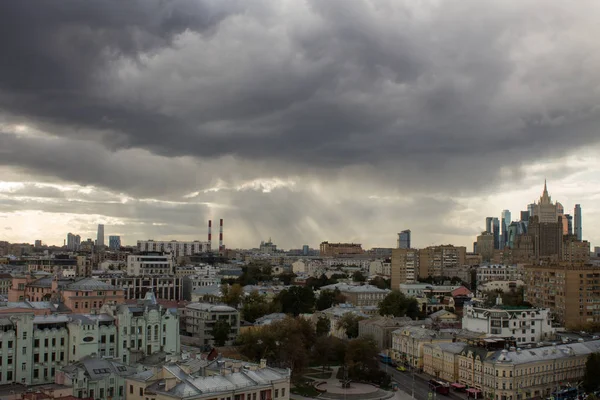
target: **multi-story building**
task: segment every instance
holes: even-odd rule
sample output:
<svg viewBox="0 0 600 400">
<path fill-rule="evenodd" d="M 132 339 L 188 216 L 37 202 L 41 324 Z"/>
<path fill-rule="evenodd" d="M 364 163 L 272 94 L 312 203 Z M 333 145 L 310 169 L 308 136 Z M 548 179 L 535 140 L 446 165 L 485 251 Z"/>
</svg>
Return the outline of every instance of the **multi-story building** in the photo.
<svg viewBox="0 0 600 400">
<path fill-rule="evenodd" d="M 512 347 L 508 349 L 494 350 L 481 347 L 468 346 L 457 356 L 458 368 L 458 382 L 469 388 L 470 395 L 488 399 L 499 399 L 514 400 L 538 398 L 548 398 L 553 392 L 566 387 L 575 387 L 584 377 L 586 361 L 591 353 L 596 353 L 600 351 L 600 340 L 564 344 L 524 349 Z"/>
<path fill-rule="evenodd" d="M 477 268 L 476 276 L 477 284 L 479 284 L 491 281 L 512 281 L 521 280 L 523 277 L 523 270 L 522 266 L 514 265 L 485 265 Z"/>
<path fill-rule="evenodd" d="M 579 241 L 575 235 L 569 235 L 567 236 L 563 236 L 563 242 L 562 261 L 567 262 L 574 264 L 585 264 L 589 262 L 590 258 L 590 243 L 587 241 Z"/>
<path fill-rule="evenodd" d="M 582 213 L 580 204 L 576 204 L 574 210 L 574 233 L 578 241 L 582 241 Z"/>
<path fill-rule="evenodd" d="M 545 308 L 550 308 L 556 321 L 568 328 L 584 328 L 587 324 L 600 322 L 600 268 L 596 266 L 577 266 L 566 264 L 536 265 L 525 265 L 524 280 L 526 284 L 525 300 L 536 307 Z"/>
<path fill-rule="evenodd" d="M 217 399 L 246 400 L 289 400 L 291 371 L 287 370 L 268 367 L 265 360 L 261 360 L 260 364 L 249 363 L 237 360 L 218 358 L 211 361 L 190 360 L 185 362 L 171 363 L 165 365 L 158 371 L 145 371 L 127 377 L 127 400 L 213 400 Z"/>
<path fill-rule="evenodd" d="M 110 236 L 109 237 L 109 249 L 114 251 L 118 251 L 121 247 L 121 240 L 120 236 L 116 235 L 112 235 Z"/>
<path fill-rule="evenodd" d="M 398 239 L 397 248 L 400 249 L 410 249 L 411 247 L 411 230 L 403 230 L 402 232 L 398 233 Z"/>
<path fill-rule="evenodd" d="M 475 332 L 480 332 L 492 337 L 515 338 L 517 344 L 534 343 L 554 339 L 555 329 L 552 324 L 551 314 L 549 309 L 545 309 L 526 307 L 516 307 L 502 306 L 501 302 L 499 297 L 499 304 L 493 307 L 485 307 L 472 304 L 465 304 L 463 309 L 462 328 Z"/>
<path fill-rule="evenodd" d="M 458 278 L 470 287 L 472 287 L 473 280 L 475 271 L 475 267 L 468 265 L 462 265 L 464 266 L 450 267 L 446 267 L 445 272 L 446 276 L 452 278 Z"/>
<path fill-rule="evenodd" d="M 423 321 L 416 321 L 408 317 L 373 316 L 373 317 L 359 321 L 359 337 L 365 337 L 369 336 L 373 338 L 380 350 L 386 350 L 390 348 L 392 344 L 392 332 L 404 326 L 415 325 L 431 324 L 431 320 Z"/>
<path fill-rule="evenodd" d="M 30 385 L 47 384 L 55 381 L 54 377 L 61 368 L 90 356 L 117 358 L 131 364 L 142 357 L 158 352 L 176 355 L 180 352 L 179 335 L 179 323 L 177 312 L 163 308 L 150 297 L 136 305 L 105 305 L 101 313 L 75 314 L 34 315 L 34 313 L 18 313 L 0 318 L 0 384 L 19 383 Z"/>
<path fill-rule="evenodd" d="M 125 390 L 125 380 L 139 371 L 136 368 L 113 360 L 94 356 L 86 356 L 78 361 L 63 367 L 57 371 L 55 382 L 60 385 L 62 385 L 72 388 L 72 396 L 78 398 L 124 400 L 129 397 Z"/>
<path fill-rule="evenodd" d="M 184 276 L 182 279 L 183 285 L 183 299 L 190 301 L 192 300 L 192 293 L 199 288 L 204 287 L 212 287 L 217 286 L 221 284 L 221 279 L 219 276 L 193 275 L 188 276 Z"/>
<path fill-rule="evenodd" d="M 103 247 L 104 245 L 104 236 L 105 238 L 104 231 L 104 225 L 102 224 L 98 224 L 97 233 L 96 245 L 99 247 Z"/>
<path fill-rule="evenodd" d="M 417 249 L 392 249 L 391 268 L 391 289 L 398 289 L 399 285 L 405 283 L 412 283 L 416 282 L 419 273 L 420 255 L 420 251 Z"/>
<path fill-rule="evenodd" d="M 8 296 L 8 292 L 12 284 L 12 280 L 13 276 L 11 274 L 7 273 L 0 273 L 0 295 L 4 296 Z"/>
<path fill-rule="evenodd" d="M 367 284 L 365 285 L 351 285 L 343 283 L 338 283 L 330 285 L 324 286 L 320 290 L 339 290 L 342 295 L 346 298 L 346 302 L 350 303 L 356 306 L 378 306 L 381 301 L 390 293 L 390 289 L 380 289 L 375 286 Z"/>
<path fill-rule="evenodd" d="M 423 360 L 424 352 L 424 345 L 434 343 L 450 343 L 458 341 L 464 341 L 483 336 L 481 333 L 476 333 L 454 329 L 442 329 L 436 330 L 420 327 L 422 326 L 406 326 L 392 332 L 392 342 L 391 355 L 393 359 L 411 366 L 417 369 L 422 369 L 424 364 Z"/>
<path fill-rule="evenodd" d="M 210 252 L 210 243 L 201 241 L 178 241 L 174 240 L 170 241 L 163 241 L 145 240 L 147 241 L 137 240 L 137 248 L 139 252 L 168 252 L 174 255 L 176 259 L 186 256 L 190 256 L 196 254 Z"/>
<path fill-rule="evenodd" d="M 326 241 L 320 244 L 320 255 L 324 257 L 334 257 L 346 255 L 353 255 L 362 254 L 363 250 L 361 244 L 349 243 L 330 243 Z"/>
<path fill-rule="evenodd" d="M 447 382 L 458 382 L 458 369 L 457 356 L 467 347 L 467 343 L 463 342 L 443 342 L 441 343 L 425 343 L 423 346 L 423 372 L 430 375 Z"/>
<path fill-rule="evenodd" d="M 460 285 L 435 285 L 424 283 L 415 283 L 411 284 L 399 284 L 399 290 L 407 296 L 414 297 L 428 297 L 451 296 L 453 291 L 461 287 Z"/>
<path fill-rule="evenodd" d="M 418 278 L 425 278 L 429 276 L 435 277 L 438 276 L 445 276 L 445 269 L 449 267 L 455 267 L 465 265 L 466 251 L 466 247 L 460 246 L 456 247 L 452 245 L 441 245 L 437 246 L 431 246 L 420 250 L 419 259 L 419 267 Z"/>
<path fill-rule="evenodd" d="M 68 233 L 67 236 L 67 249 L 73 251 L 74 251 L 78 250 L 81 243 L 81 236 L 70 233 Z"/>
<path fill-rule="evenodd" d="M 124 293 L 125 299 L 143 299 L 148 292 L 153 292 L 159 300 L 178 301 L 183 300 L 183 277 L 168 275 L 156 275 L 134 276 L 118 274 L 104 274 L 94 277 L 99 281 L 121 288 Z"/>
<path fill-rule="evenodd" d="M 330 328 L 329 335 L 342 339 L 347 339 L 348 337 L 345 328 L 341 326 L 340 321 L 347 314 L 351 314 L 366 320 L 374 316 L 378 313 L 378 308 L 375 306 L 355 306 L 349 303 L 343 303 L 315 313 L 313 316 L 313 322 L 317 322 L 319 317 L 326 317 L 330 323 Z"/>
<path fill-rule="evenodd" d="M 8 300 L 14 302 L 26 300 L 31 301 L 49 301 L 51 300 L 60 302 L 75 313 L 88 313 L 99 308 L 104 304 L 111 303 L 119 304 L 124 303 L 125 299 L 124 292 L 122 288 L 105 283 L 92 278 L 72 279 L 58 279 L 48 276 L 36 279 L 33 275 L 26 275 L 24 276 L 14 276 L 12 283 L 12 287 L 9 289 Z"/>
<path fill-rule="evenodd" d="M 232 345 L 239 333 L 240 325 L 240 318 L 239 311 L 234 308 L 221 304 L 199 303 L 190 303 L 183 309 L 182 314 L 184 321 L 183 326 L 185 334 L 192 337 L 197 338 L 200 343 L 205 345 L 210 344 L 214 345 L 214 339 L 212 335 L 212 330 L 214 325 L 217 320 L 224 320 L 229 324 L 231 329 L 229 339 L 225 345 Z"/>
<path fill-rule="evenodd" d="M 477 249 L 476 253 L 481 255 L 483 261 L 489 262 L 492 258 L 494 253 L 494 238 L 493 233 L 488 232 L 484 231 L 477 237 L 476 247 Z"/>
<path fill-rule="evenodd" d="M 391 277 L 391 259 L 386 259 L 384 260 L 379 260 L 371 261 L 369 265 L 369 275 L 371 276 L 380 275 L 378 276 Z"/>
<path fill-rule="evenodd" d="M 127 260 L 127 274 L 132 276 L 151 275 L 172 275 L 174 272 L 174 268 L 175 262 L 173 253 L 157 252 L 145 252 L 138 254 L 128 255 Z"/>
</svg>

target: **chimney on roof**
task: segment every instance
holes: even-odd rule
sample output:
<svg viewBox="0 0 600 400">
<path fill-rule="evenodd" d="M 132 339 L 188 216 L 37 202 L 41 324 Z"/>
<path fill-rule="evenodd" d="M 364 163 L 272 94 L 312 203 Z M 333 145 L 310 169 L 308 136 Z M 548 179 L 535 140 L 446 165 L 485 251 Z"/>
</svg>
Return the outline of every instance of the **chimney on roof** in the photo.
<svg viewBox="0 0 600 400">
<path fill-rule="evenodd" d="M 260 362 L 260 368 L 263 369 L 267 367 L 267 360 L 265 359 L 261 359 Z"/>
</svg>

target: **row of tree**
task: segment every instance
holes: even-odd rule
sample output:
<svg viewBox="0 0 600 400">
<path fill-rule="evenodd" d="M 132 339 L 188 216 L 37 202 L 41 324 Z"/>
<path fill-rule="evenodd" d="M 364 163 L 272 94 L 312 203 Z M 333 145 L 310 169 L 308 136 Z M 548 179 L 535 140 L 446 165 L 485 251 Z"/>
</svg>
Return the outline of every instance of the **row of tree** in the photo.
<svg viewBox="0 0 600 400">
<path fill-rule="evenodd" d="M 371 338 L 359 338 L 346 341 L 327 335 L 324 331 L 319 332 L 320 319 L 315 330 L 311 322 L 300 317 L 288 317 L 284 320 L 273 323 L 267 327 L 260 329 L 254 329 L 241 333 L 238 338 L 239 352 L 250 360 L 256 361 L 267 359 L 270 365 L 292 369 L 293 374 L 298 375 L 310 366 L 347 365 L 348 377 L 353 380 L 364 380 L 385 386 L 389 385 L 390 380 L 388 375 L 379 370 L 377 361 L 378 351 L 376 344 Z"/>
</svg>

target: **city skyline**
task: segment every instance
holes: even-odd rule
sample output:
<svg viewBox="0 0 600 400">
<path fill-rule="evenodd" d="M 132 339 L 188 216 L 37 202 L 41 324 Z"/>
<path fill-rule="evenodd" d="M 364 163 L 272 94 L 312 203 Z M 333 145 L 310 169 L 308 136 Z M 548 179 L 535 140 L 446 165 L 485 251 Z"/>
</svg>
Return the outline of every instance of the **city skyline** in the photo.
<svg viewBox="0 0 600 400">
<path fill-rule="evenodd" d="M 600 59 L 593 57 L 600 4 L 588 0 L 566 10 L 561 1 L 482 2 L 341 1 L 182 2 L 135 1 L 136 12 L 123 12 L 111 2 L 81 2 L 59 8 L 48 2 L 0 4 L 0 24 L 13 33 L 0 38 L 11 62 L 0 65 L 0 240 L 62 244 L 67 231 L 94 239 L 98 223 L 128 244 L 140 239 L 204 239 L 207 219 L 227 219 L 226 246 L 253 247 L 259 238 L 272 236 L 283 249 L 324 240 L 361 242 L 366 246 L 395 247 L 396 233 L 410 227 L 415 247 L 446 243 L 468 246 L 480 234 L 486 217 L 508 209 L 515 215 L 538 197 L 545 177 L 553 196 L 572 212 L 572 204 L 582 204 L 584 239 L 600 244 L 599 207 L 600 174 L 597 91 L 600 81 Z"/>
</svg>

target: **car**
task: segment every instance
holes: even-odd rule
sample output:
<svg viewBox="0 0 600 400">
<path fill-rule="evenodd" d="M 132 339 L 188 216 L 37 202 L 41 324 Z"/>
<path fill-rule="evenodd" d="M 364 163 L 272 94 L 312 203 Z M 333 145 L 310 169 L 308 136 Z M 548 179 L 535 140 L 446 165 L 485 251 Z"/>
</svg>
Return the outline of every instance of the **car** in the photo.
<svg viewBox="0 0 600 400">
<path fill-rule="evenodd" d="M 396 367 L 397 370 L 403 372 L 407 371 L 406 370 L 406 368 L 404 366 L 400 365 Z"/>
</svg>

